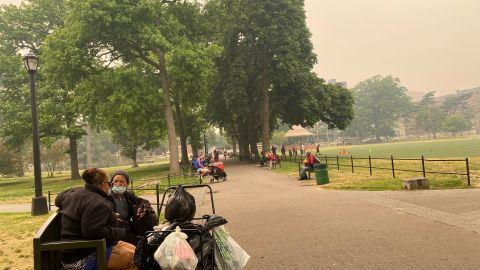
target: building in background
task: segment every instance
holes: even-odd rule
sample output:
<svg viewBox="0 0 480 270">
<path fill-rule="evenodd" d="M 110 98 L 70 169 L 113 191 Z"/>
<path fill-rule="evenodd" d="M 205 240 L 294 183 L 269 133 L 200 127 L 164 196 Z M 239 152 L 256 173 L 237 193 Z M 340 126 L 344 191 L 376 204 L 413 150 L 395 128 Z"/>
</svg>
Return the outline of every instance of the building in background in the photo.
<svg viewBox="0 0 480 270">
<path fill-rule="evenodd" d="M 335 79 L 330 79 L 329 81 L 328 79 L 328 84 L 335 85 L 340 85 L 342 87 L 347 89 L 347 82 L 345 81 L 337 82 L 337 80 Z"/>
</svg>

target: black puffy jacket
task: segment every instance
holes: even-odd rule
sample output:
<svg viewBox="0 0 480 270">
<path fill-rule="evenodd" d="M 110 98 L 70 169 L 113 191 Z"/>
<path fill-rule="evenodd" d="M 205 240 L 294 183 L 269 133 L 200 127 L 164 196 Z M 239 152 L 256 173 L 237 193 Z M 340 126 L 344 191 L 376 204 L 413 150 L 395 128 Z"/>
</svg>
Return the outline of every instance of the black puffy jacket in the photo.
<svg viewBox="0 0 480 270">
<path fill-rule="evenodd" d="M 58 212 L 62 215 L 62 223 L 61 236 L 62 240 L 78 240 L 85 239 L 85 240 L 106 238 L 107 245 L 112 245 L 125 236 L 126 232 L 125 228 L 117 227 L 117 220 L 111 204 L 108 200 L 106 194 L 96 186 L 87 184 L 84 188 L 76 188 L 65 190 L 58 195 L 55 201 L 55 205 L 59 208 Z M 90 254 L 93 250 L 88 249 L 71 253 L 65 252 L 62 255 L 62 260 L 67 263 L 76 261 Z"/>
</svg>

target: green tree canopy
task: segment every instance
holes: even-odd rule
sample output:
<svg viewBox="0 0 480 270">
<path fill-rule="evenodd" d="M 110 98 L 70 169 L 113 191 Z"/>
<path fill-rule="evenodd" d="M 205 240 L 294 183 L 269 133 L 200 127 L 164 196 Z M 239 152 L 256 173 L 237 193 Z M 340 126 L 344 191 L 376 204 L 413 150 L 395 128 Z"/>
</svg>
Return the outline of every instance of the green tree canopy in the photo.
<svg viewBox="0 0 480 270">
<path fill-rule="evenodd" d="M 403 114 L 409 111 L 411 106 L 410 97 L 406 96 L 407 89 L 401 85 L 399 79 L 389 76 L 376 76 L 361 82 L 354 87 L 353 91 L 355 102 L 355 117 L 347 132 L 349 134 L 364 138 L 368 136 L 373 136 L 378 142 L 383 137 L 390 137 L 395 135 L 394 127 L 396 123 Z"/>
</svg>

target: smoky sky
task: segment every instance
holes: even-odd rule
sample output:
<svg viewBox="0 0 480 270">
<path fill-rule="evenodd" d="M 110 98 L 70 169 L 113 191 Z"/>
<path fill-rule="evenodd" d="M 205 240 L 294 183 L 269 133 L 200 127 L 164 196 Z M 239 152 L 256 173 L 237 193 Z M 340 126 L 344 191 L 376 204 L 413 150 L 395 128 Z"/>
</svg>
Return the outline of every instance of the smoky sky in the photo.
<svg viewBox="0 0 480 270">
<path fill-rule="evenodd" d="M 436 91 L 441 95 L 463 89 L 480 87 L 480 0 L 306 0 L 307 24 L 312 34 L 312 41 L 319 61 L 314 71 L 326 80 L 334 78 L 338 81 L 347 81 L 349 87 L 353 87 L 358 82 L 373 76 L 390 74 L 400 79 L 403 85 L 412 91 Z"/>
<path fill-rule="evenodd" d="M 312 34 L 312 42 L 319 61 L 314 69 L 321 78 L 347 81 L 349 87 L 353 87 L 356 83 L 376 75 L 392 75 L 399 78 L 409 90 L 422 92 L 435 91 L 440 95 L 456 91 L 480 86 L 480 0 L 304 0 L 307 17 L 307 24 Z M 21 0 L 0 0 L 0 4 L 14 3 L 19 4 Z"/>
</svg>

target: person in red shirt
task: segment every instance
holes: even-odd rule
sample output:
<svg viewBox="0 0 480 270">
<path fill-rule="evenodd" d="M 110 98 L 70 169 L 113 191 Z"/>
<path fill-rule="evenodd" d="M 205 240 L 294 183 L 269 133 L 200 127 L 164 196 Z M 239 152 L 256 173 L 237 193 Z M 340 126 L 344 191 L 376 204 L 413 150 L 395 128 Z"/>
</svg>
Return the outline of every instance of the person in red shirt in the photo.
<svg viewBox="0 0 480 270">
<path fill-rule="evenodd" d="M 306 180 L 308 179 L 307 174 L 307 170 L 308 172 L 309 168 L 313 168 L 314 164 L 319 162 L 318 161 L 314 155 L 309 152 L 306 152 L 306 156 L 307 158 L 304 162 L 304 167 L 300 170 L 300 174 L 298 180 Z"/>
</svg>

